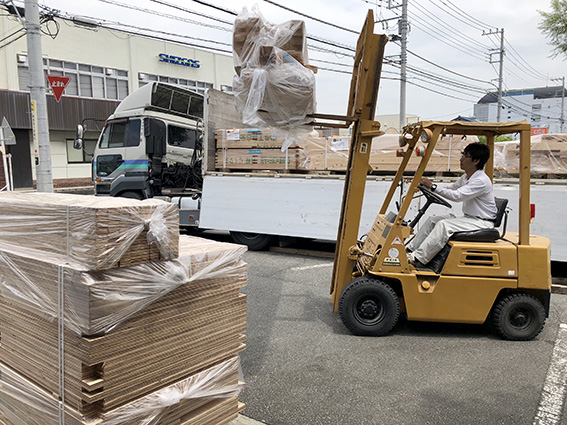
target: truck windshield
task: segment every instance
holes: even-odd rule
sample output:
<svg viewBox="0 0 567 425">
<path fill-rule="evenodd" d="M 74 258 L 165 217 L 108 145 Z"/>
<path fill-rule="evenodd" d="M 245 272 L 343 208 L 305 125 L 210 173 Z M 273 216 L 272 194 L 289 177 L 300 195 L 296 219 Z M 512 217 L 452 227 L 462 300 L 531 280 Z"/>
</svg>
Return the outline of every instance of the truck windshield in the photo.
<svg viewBox="0 0 567 425">
<path fill-rule="evenodd" d="M 133 120 L 116 121 L 108 123 L 105 127 L 100 141 L 99 146 L 101 149 L 112 148 L 118 148 L 139 146 L 140 142 L 140 136 L 141 120 L 137 119 L 131 119 Z"/>
</svg>

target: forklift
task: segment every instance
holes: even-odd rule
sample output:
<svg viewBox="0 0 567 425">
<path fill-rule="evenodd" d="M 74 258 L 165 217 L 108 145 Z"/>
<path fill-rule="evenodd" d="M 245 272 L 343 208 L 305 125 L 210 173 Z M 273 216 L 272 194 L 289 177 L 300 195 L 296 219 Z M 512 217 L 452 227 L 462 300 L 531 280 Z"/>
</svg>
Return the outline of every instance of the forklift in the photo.
<svg viewBox="0 0 567 425">
<path fill-rule="evenodd" d="M 405 126 L 400 137 L 400 165 L 373 225 L 364 240 L 359 240 L 358 235 L 372 139 L 381 134 L 379 122 L 373 121 L 386 36 L 373 34 L 373 23 L 368 18 L 358 41 L 347 114 L 353 124 L 332 277 L 331 292 L 333 312 L 339 314 L 343 323 L 356 336 L 382 336 L 390 333 L 402 313 L 411 321 L 482 324 L 488 321 L 502 338 L 509 340 L 531 340 L 541 332 L 550 309 L 551 281 L 550 239 L 530 234 L 530 222 L 533 217 L 530 202 L 530 125 L 525 122 L 487 123 L 455 121 L 448 122 L 428 121 Z M 507 199 L 496 199 L 498 210 L 494 228 L 455 233 L 437 256 L 427 265 L 417 268 L 408 262 L 406 248 L 420 220 L 432 204 L 451 206 L 446 200 L 419 184 L 439 138 L 446 135 L 484 136 L 491 155 L 484 172 L 493 179 L 494 142 L 497 135 L 520 134 L 519 209 L 518 232 L 506 232 L 507 212 Z M 422 158 L 397 209 L 390 210 L 395 193 L 402 189 L 404 173 L 413 154 Z M 411 221 L 405 219 L 413 200 L 424 196 L 425 204 Z M 416 147 L 418 141 L 425 143 L 425 149 Z"/>
</svg>

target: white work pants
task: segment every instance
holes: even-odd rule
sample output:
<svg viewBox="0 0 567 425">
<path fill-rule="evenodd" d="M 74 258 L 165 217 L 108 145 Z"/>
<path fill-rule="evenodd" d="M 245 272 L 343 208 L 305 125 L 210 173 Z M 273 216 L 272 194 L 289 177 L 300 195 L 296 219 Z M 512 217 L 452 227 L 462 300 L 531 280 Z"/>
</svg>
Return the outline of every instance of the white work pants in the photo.
<svg viewBox="0 0 567 425">
<path fill-rule="evenodd" d="M 414 252 L 414 257 L 423 264 L 427 264 L 445 245 L 453 233 L 463 231 L 467 231 L 494 227 L 494 223 L 490 221 L 475 218 L 465 217 L 456 217 L 452 214 L 448 215 L 430 216 L 420 228 L 412 242 L 407 246 Z"/>
</svg>

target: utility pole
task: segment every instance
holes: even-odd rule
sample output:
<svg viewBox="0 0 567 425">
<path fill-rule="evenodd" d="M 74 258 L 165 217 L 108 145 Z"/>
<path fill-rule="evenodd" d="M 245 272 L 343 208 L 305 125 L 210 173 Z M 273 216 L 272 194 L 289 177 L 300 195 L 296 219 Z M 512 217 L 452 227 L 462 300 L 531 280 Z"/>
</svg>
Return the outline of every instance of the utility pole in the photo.
<svg viewBox="0 0 567 425">
<path fill-rule="evenodd" d="M 384 22 L 388 20 L 399 18 L 398 23 L 398 35 L 391 36 L 393 41 L 400 40 L 401 53 L 400 54 L 400 105 L 399 120 L 400 132 L 406 124 L 406 93 L 407 71 L 407 47 L 408 25 L 407 12 L 408 0 L 401 0 L 401 3 L 395 4 L 393 0 L 388 0 L 388 4 L 387 8 L 391 10 L 401 8 L 401 16 L 394 18 L 383 20 L 378 22 Z"/>
<path fill-rule="evenodd" d="M 406 70 L 407 62 L 407 35 L 408 31 L 407 10 L 407 0 L 402 0 L 402 15 L 400 21 L 401 50 L 401 55 L 400 94 L 400 132 L 406 124 L 406 84 L 407 74 Z"/>
<path fill-rule="evenodd" d="M 497 30 L 492 30 L 488 32 L 483 31 L 483 35 L 490 35 L 500 33 L 500 49 L 494 52 L 490 53 L 490 63 L 496 63 L 492 61 L 492 53 L 499 53 L 499 76 L 498 80 L 499 82 L 498 87 L 498 91 L 497 122 L 501 122 L 502 98 L 503 74 L 503 70 L 504 52 L 505 54 L 504 45 L 504 29 Z"/>
<path fill-rule="evenodd" d="M 562 83 L 562 98 L 561 107 L 560 126 L 560 132 L 563 133 L 564 131 L 564 109 L 565 89 L 565 77 L 561 77 L 563 78 L 551 78 L 552 81 L 561 81 Z"/>
<path fill-rule="evenodd" d="M 43 69 L 43 65 L 38 0 L 25 0 L 25 26 L 27 37 L 28 58 L 30 77 L 30 94 L 32 103 L 35 103 L 35 112 L 37 115 L 37 130 L 39 162 L 36 166 L 36 174 L 37 188 L 38 192 L 53 192 L 53 183 L 51 163 L 49 132 L 47 109 L 46 93 Z"/>
</svg>

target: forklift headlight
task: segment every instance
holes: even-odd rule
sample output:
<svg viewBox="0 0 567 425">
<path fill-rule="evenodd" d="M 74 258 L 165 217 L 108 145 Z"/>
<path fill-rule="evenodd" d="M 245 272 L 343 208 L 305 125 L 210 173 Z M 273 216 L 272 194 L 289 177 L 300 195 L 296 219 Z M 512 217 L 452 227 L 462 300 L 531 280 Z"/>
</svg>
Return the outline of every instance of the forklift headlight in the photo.
<svg viewBox="0 0 567 425">
<path fill-rule="evenodd" d="M 427 129 L 424 129 L 421 133 L 420 138 L 421 142 L 425 143 L 429 143 L 432 137 L 432 134 L 431 130 Z"/>
</svg>

